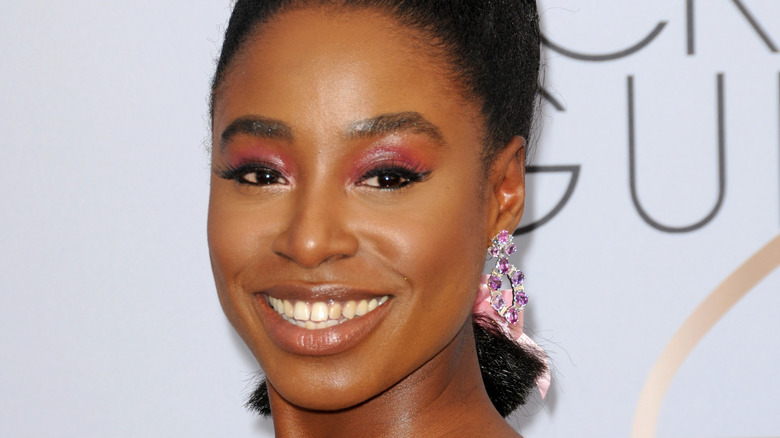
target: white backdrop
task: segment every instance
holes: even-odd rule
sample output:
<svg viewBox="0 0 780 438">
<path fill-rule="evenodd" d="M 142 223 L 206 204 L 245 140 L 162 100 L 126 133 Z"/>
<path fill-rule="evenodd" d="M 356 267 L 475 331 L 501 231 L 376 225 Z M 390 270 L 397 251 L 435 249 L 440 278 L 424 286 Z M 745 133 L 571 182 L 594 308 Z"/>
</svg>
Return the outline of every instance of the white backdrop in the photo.
<svg viewBox="0 0 780 438">
<path fill-rule="evenodd" d="M 780 122 L 780 2 L 770 0 L 539 1 L 547 46 L 542 135 L 529 179 L 529 203 L 523 225 L 537 228 L 519 238 L 524 248 L 517 261 L 528 274 L 528 328 L 550 353 L 556 370 L 550 396 L 512 420 L 527 437 L 780 437 L 780 338 L 775 314 L 780 302 Z M 270 425 L 247 414 L 242 407 L 256 365 L 229 326 L 218 305 L 208 262 L 205 233 L 208 180 L 207 86 L 229 11 L 228 1 L 73 1 L 65 2 L 4 2 L 0 7 L 0 112 L 3 159 L 0 163 L 0 285 L 0 435 L 11 437 L 272 436 Z M 632 176 L 629 157 L 632 125 L 636 170 Z"/>
</svg>

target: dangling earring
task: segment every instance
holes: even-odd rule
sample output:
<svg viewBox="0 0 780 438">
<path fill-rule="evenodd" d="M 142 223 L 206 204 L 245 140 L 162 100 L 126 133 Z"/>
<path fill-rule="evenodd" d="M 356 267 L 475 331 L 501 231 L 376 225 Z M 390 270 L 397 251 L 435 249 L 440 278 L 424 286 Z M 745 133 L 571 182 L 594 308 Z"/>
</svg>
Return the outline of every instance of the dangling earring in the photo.
<svg viewBox="0 0 780 438">
<path fill-rule="evenodd" d="M 524 274 L 509 262 L 508 258 L 518 250 L 513 242 L 513 238 L 507 230 L 502 230 L 492 241 L 488 254 L 493 258 L 497 258 L 496 264 L 487 280 L 487 285 L 490 292 L 490 304 L 493 309 L 510 324 L 517 324 L 521 319 L 521 312 L 529 300 L 524 290 Z M 507 276 L 511 287 L 511 302 L 508 302 L 501 289 L 503 283 L 502 276 Z"/>
</svg>

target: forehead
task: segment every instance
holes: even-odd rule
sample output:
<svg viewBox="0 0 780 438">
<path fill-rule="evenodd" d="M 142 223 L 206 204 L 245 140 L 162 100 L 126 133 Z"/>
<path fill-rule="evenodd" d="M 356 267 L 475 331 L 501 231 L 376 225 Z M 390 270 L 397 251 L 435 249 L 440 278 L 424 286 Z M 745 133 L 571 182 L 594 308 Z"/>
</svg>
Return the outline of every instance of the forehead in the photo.
<svg viewBox="0 0 780 438">
<path fill-rule="evenodd" d="M 422 34 L 400 24 L 395 20 L 373 10 L 337 10 L 320 8 L 294 10 L 279 14 L 263 25 L 245 42 L 229 69 L 215 101 L 214 135 L 218 136 L 231 121 L 249 114 L 293 122 L 299 129 L 324 130 L 347 126 L 351 123 L 388 113 L 418 112 L 439 126 L 448 136 L 467 136 L 479 142 L 482 132 L 482 124 L 477 105 L 463 97 L 448 65 Z"/>
</svg>

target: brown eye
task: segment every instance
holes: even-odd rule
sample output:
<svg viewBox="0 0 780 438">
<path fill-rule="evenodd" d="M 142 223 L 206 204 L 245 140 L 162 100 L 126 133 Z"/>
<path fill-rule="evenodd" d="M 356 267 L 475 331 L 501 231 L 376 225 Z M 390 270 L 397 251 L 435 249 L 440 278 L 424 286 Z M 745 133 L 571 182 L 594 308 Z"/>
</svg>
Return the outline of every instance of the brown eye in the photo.
<svg viewBox="0 0 780 438">
<path fill-rule="evenodd" d="M 423 181 L 427 178 L 430 172 L 422 172 L 410 169 L 400 166 L 391 166 L 387 167 L 383 167 L 372 170 L 365 174 L 363 178 L 359 184 L 381 190 L 395 190 L 403 188 L 415 183 Z"/>
<path fill-rule="evenodd" d="M 365 180 L 364 183 L 365 185 L 382 189 L 395 189 L 400 188 L 406 185 L 410 182 L 410 179 L 403 176 L 396 172 L 385 172 Z"/>
<path fill-rule="evenodd" d="M 245 173 L 239 177 L 239 182 L 254 185 L 269 185 L 287 182 L 278 173 L 269 169 L 263 169 Z"/>
<path fill-rule="evenodd" d="M 220 170 L 215 170 L 216 174 L 220 177 L 227 180 L 232 180 L 240 184 L 259 186 L 264 186 L 280 184 L 287 184 L 288 180 L 278 171 L 265 165 L 258 163 L 250 163 L 234 168 L 228 168 Z"/>
</svg>

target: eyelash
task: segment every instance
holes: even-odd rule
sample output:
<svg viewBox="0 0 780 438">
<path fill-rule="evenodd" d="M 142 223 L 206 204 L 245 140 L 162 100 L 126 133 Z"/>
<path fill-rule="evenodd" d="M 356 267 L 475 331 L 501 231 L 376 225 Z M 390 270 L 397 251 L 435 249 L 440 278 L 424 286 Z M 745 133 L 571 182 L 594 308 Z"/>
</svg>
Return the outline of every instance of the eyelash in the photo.
<svg viewBox="0 0 780 438">
<path fill-rule="evenodd" d="M 360 179 L 357 185 L 372 187 L 378 190 L 387 191 L 400 190 L 412 184 L 424 181 L 429 177 L 431 171 L 423 171 L 419 165 L 410 166 L 402 163 L 388 162 L 380 165 L 364 173 Z M 220 178 L 235 181 L 240 184 L 256 186 L 265 186 L 279 183 L 283 184 L 287 182 L 284 176 L 270 165 L 260 162 L 250 162 L 235 166 L 229 166 L 215 171 Z M 402 180 L 391 186 L 381 187 L 382 178 L 395 178 Z M 257 182 L 248 181 L 245 177 L 254 173 L 257 177 Z M 371 185 L 366 182 L 377 177 L 377 186 Z M 270 176 L 271 180 L 261 180 L 260 175 Z"/>
<path fill-rule="evenodd" d="M 389 162 L 390 163 L 384 163 L 370 170 L 363 175 L 360 180 L 359 185 L 369 186 L 378 190 L 389 191 L 402 189 L 412 184 L 426 180 L 431 172 L 422 170 L 420 165 L 416 165 L 410 166 L 406 164 Z M 392 187 L 373 186 L 366 183 L 370 179 L 377 178 L 377 184 L 382 184 L 381 177 L 399 178 L 403 181 Z"/>
<path fill-rule="evenodd" d="M 285 177 L 271 166 L 261 162 L 250 162 L 235 166 L 228 166 L 222 169 L 216 171 L 217 175 L 223 179 L 236 181 L 237 183 L 255 186 L 264 186 L 278 183 L 281 179 L 283 184 L 287 182 Z M 257 174 L 257 182 L 248 181 L 245 177 L 250 174 Z M 260 178 L 261 175 L 270 176 L 274 180 L 263 182 Z"/>
</svg>

